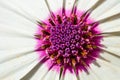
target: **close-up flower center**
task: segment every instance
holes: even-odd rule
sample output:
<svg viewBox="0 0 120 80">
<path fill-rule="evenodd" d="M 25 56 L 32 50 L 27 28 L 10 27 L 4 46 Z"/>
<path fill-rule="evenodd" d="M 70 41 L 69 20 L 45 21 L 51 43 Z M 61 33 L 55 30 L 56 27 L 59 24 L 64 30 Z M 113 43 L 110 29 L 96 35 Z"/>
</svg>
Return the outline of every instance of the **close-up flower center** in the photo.
<svg viewBox="0 0 120 80">
<path fill-rule="evenodd" d="M 101 36 L 97 36 L 100 32 L 98 28 L 97 28 L 99 24 L 98 22 L 95 22 L 90 19 L 89 18 L 89 13 L 85 12 L 84 13 L 80 12 L 78 14 L 80 15 L 81 13 L 81 16 L 79 16 L 72 14 L 70 16 L 66 15 L 62 15 L 62 16 L 58 14 L 53 16 L 52 20 L 51 18 L 48 19 L 49 25 L 45 25 L 49 27 L 44 27 L 47 29 L 44 29 L 43 28 L 41 37 L 42 36 L 41 40 L 44 44 L 38 48 L 38 52 L 39 50 L 43 50 L 46 52 L 47 56 L 51 62 L 52 66 L 58 66 L 64 68 L 65 70 L 68 69 L 72 72 L 72 71 L 75 67 L 77 70 L 77 71 L 82 70 L 87 71 L 89 64 L 96 60 L 96 59 L 101 51 L 99 48 L 99 46 L 101 46 L 100 42 L 102 37 Z"/>
</svg>

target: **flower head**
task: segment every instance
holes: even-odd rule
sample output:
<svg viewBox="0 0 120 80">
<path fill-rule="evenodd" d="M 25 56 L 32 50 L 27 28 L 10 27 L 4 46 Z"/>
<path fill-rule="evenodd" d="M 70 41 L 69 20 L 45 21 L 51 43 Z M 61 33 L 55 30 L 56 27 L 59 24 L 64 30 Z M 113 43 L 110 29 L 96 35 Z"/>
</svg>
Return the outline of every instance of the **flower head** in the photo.
<svg viewBox="0 0 120 80">
<path fill-rule="evenodd" d="M 44 26 L 43 24 L 40 24 L 39 27 L 40 27 L 37 34 L 35 35 L 39 45 L 37 45 L 37 50 L 35 51 L 44 51 L 43 55 L 51 61 L 49 65 L 50 68 L 56 66 L 60 69 L 64 69 L 64 73 L 67 69 L 71 71 L 72 73 L 76 68 L 76 72 L 74 72 L 78 75 L 79 70 L 83 70 L 87 72 L 88 71 L 87 69 L 89 66 L 89 64 L 95 61 L 98 56 L 99 58 L 99 54 L 101 51 L 99 47 L 103 45 L 100 44 L 102 37 L 103 36 L 99 36 L 100 32 L 97 27 L 98 27 L 99 23 L 91 20 L 91 19 L 88 18 L 90 14 L 89 12 L 82 12 L 78 11 L 73 13 L 72 11 L 71 14 L 72 15 L 68 15 L 66 11 L 66 10 L 60 14 L 54 14 L 53 12 L 54 17 L 50 17 L 48 20 L 48 24 L 47 22 L 44 22 Z M 39 54 L 41 55 L 42 53 L 40 52 Z M 62 11 L 61 9 L 59 12 Z M 78 13 L 79 15 L 79 16 L 77 15 Z"/>
<path fill-rule="evenodd" d="M 0 71 L 0 79 L 11 80 L 16 80 L 20 79 L 21 80 L 49 80 L 51 77 L 51 80 L 73 80 L 77 79 L 78 80 L 90 78 L 98 80 L 100 76 L 100 80 L 119 80 L 120 69 L 119 68 L 120 59 L 119 52 L 120 52 L 119 47 L 119 40 L 120 32 L 118 27 L 120 20 L 120 11 L 119 7 L 120 1 L 114 0 L 96 0 L 92 1 L 88 0 L 55 0 L 49 1 L 51 0 L 44 0 L 38 1 L 30 2 L 32 1 L 27 2 L 27 6 L 31 2 L 30 6 L 28 7 L 35 6 L 40 6 L 38 2 L 44 5 L 43 9 L 36 9 L 39 7 L 33 7 L 33 11 L 29 12 L 31 9 L 27 11 L 22 8 L 19 4 L 15 5 L 15 0 L 11 1 L 4 0 L 6 1 L 0 1 L 0 7 L 1 17 L 0 22 L 4 22 L 1 25 L 0 23 L 1 32 L 4 37 L 0 37 L 1 39 L 1 44 L 0 48 L 2 48 L 1 52 L 6 54 L 1 55 L 0 64 L 1 62 Z M 9 38 L 11 39 L 6 38 L 4 30 L 8 36 L 11 34 L 14 36 Z M 37 14 L 34 16 L 32 15 L 35 9 Z M 41 17 L 37 16 L 40 10 Z M 24 6 L 24 2 L 20 5 Z M 12 27 L 8 27 L 12 24 Z M 7 27 L 1 27 L 7 25 Z M 28 48 L 27 46 L 33 46 Z M 111 77 L 107 77 L 108 74 Z M 6 15 L 8 17 L 6 20 Z M 19 19 L 22 21 L 20 23 Z M 62 6 L 58 5 L 62 4 Z M 7 24 L 3 24 L 5 22 Z M 21 26 L 26 25 L 23 27 Z M 35 3 L 35 5 L 32 4 Z M 22 47 L 25 46 L 25 48 Z"/>
</svg>

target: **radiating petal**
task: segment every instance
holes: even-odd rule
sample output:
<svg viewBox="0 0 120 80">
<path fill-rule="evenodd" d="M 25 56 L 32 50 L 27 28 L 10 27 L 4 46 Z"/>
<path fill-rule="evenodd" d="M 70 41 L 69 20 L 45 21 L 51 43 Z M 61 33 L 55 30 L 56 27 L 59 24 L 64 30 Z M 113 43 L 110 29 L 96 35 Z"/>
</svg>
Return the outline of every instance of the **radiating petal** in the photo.
<svg viewBox="0 0 120 80">
<path fill-rule="evenodd" d="M 61 1 L 59 0 L 50 0 L 52 1 L 48 0 L 47 0 L 50 8 L 52 11 L 53 12 L 55 12 L 61 9 L 62 7 L 62 0 Z"/>
<path fill-rule="evenodd" d="M 36 73 L 31 77 L 31 80 L 44 80 L 46 75 L 47 75 L 48 71 L 48 67 L 44 64 L 41 66 L 40 66 Z"/>
<path fill-rule="evenodd" d="M 97 20 L 103 19 L 116 14 L 120 13 L 120 8 L 119 10 L 120 4 L 120 0 L 117 4 L 116 2 L 116 5 L 115 5 L 108 10 L 108 11 L 101 15 L 99 15 L 101 16 L 96 19 Z M 120 16 L 118 16 L 119 17 L 120 19 Z"/>
<path fill-rule="evenodd" d="M 102 4 L 96 9 L 91 13 L 91 17 L 95 19 L 96 21 L 97 19 L 98 18 L 108 11 L 115 6 L 120 3 L 120 1 L 118 0 L 112 0 L 108 1 L 110 0 L 104 0 L 106 1 Z"/>
<path fill-rule="evenodd" d="M 0 79 L 4 79 L 5 78 L 11 74 L 12 74 L 23 68 L 23 67 L 31 64 L 32 63 L 36 60 L 37 60 L 38 57 L 36 53 L 33 53 L 20 57 L 17 58 L 4 63 L 0 64 L 0 74 L 3 74 L 1 75 L 0 75 Z"/>
<path fill-rule="evenodd" d="M 119 43 L 120 45 L 120 40 L 119 42 L 120 38 L 120 37 L 119 37 L 113 36 L 115 37 L 110 37 L 104 38 L 104 40 L 102 42 L 105 46 L 109 48 L 109 47 L 113 47 L 118 48 L 120 47 Z"/>
<path fill-rule="evenodd" d="M 1 55 L 0 56 L 0 63 L 3 63 L 11 60 L 16 58 L 24 56 L 30 54 L 34 52 L 34 48 L 32 47 L 26 47 L 28 48 L 24 47 L 26 48 L 17 48 L 9 49 L 5 50 L 7 49 L 3 50 L 0 50 L 0 54 L 3 54 Z"/>
<path fill-rule="evenodd" d="M 78 9 L 82 11 L 86 11 L 91 7 L 98 1 L 96 0 L 79 0 L 78 7 Z"/>
<path fill-rule="evenodd" d="M 76 79 L 77 80 L 75 74 L 71 73 L 67 70 L 65 75 L 64 80 L 72 80 Z"/>
<path fill-rule="evenodd" d="M 105 52 L 102 54 L 100 55 L 107 59 L 107 60 L 111 62 L 108 63 L 112 63 L 110 64 L 117 66 L 115 67 L 119 67 L 120 65 L 120 59 L 119 61 L 120 58 L 117 57 L 112 55 L 107 52 Z M 120 54 L 117 54 L 111 51 L 108 52 L 110 52 L 119 56 L 120 56 Z M 106 57 L 107 57 L 108 58 L 106 58 Z"/>
<path fill-rule="evenodd" d="M 12 0 L 11 3 L 17 7 L 19 7 L 25 11 L 26 12 L 30 14 L 29 16 L 32 17 L 38 18 L 42 20 L 45 19 L 47 18 L 45 17 L 48 17 L 49 12 L 46 5 L 45 6 L 45 1 L 43 0 L 34 0 L 36 1 L 28 0 L 20 0 L 22 1 L 16 0 Z M 26 3 L 27 3 L 27 4 L 26 5 Z M 28 6 L 29 6 L 29 7 L 28 8 Z"/>
<path fill-rule="evenodd" d="M 1 49 L 5 50 L 6 49 L 13 49 L 18 47 L 19 45 L 19 48 L 22 47 L 20 48 L 25 47 L 30 47 L 35 46 L 35 41 L 30 39 L 18 38 L 13 38 L 5 37 L 1 37 L 0 40 L 1 46 L 0 44 Z"/>
<path fill-rule="evenodd" d="M 78 75 L 80 76 L 80 80 L 85 80 L 83 79 L 88 80 L 89 80 L 89 79 L 88 75 L 84 72 L 82 72 Z M 92 79 L 93 79 L 93 78 L 92 77 Z"/>
<path fill-rule="evenodd" d="M 4 80 L 18 80 L 19 78 L 19 80 L 25 75 L 34 67 L 35 67 L 35 66 L 38 62 L 38 60 L 36 60 L 30 64 L 25 66 L 26 67 L 23 67 L 12 74 L 8 75 Z"/>
<path fill-rule="evenodd" d="M 71 11 L 74 1 L 76 0 L 66 0 L 66 9 L 70 9 Z"/>
<path fill-rule="evenodd" d="M 120 19 L 118 19 L 113 21 L 105 23 L 99 25 L 99 27 L 103 33 L 107 32 L 111 32 L 120 31 Z"/>
<path fill-rule="evenodd" d="M 59 74 L 55 71 L 54 70 L 50 70 L 45 76 L 46 77 L 42 80 L 50 80 L 48 79 L 55 80 L 60 80 L 57 78 Z"/>
<path fill-rule="evenodd" d="M 102 66 L 99 68 L 93 65 L 91 65 L 91 69 L 94 74 L 98 76 L 98 78 L 97 80 L 99 80 L 99 79 L 102 80 L 114 80 L 112 79 L 117 80 L 119 80 L 120 70 L 120 69 L 112 64 L 99 59 L 97 59 L 97 62 Z M 109 76 L 109 77 L 108 78 L 108 76 Z"/>
</svg>

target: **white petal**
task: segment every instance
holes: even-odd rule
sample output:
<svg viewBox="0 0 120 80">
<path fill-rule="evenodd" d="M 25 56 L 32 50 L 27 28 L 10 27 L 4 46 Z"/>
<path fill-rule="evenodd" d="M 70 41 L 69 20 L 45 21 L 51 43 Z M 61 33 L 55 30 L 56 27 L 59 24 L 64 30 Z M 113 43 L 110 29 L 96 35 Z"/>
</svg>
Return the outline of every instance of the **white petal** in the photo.
<svg viewBox="0 0 120 80">
<path fill-rule="evenodd" d="M 27 12 L 25 11 L 27 10 L 20 9 L 22 8 L 18 6 L 14 6 L 16 5 L 14 4 L 9 1 L 0 1 L 0 6 L 1 16 L 0 14 L 1 18 L 1 21 L 4 22 L 4 21 L 9 23 L 10 25 L 10 23 L 15 24 L 17 24 L 17 22 L 20 22 L 18 23 L 23 22 L 24 25 L 26 22 L 30 22 L 28 23 L 30 24 L 34 23 L 35 25 L 35 21 L 38 19 L 31 17 L 33 16 L 29 16 Z M 12 16 L 9 16 L 10 15 Z M 30 23 L 31 22 L 33 23 Z"/>
<path fill-rule="evenodd" d="M 78 7 L 79 10 L 82 11 L 88 11 L 86 10 L 90 9 L 90 7 L 91 7 L 98 1 L 96 0 L 79 0 Z"/>
<path fill-rule="evenodd" d="M 55 80 L 59 80 L 59 72 L 58 74 L 56 71 L 52 70 L 50 70 L 46 75 L 44 79 L 42 80 L 50 80 L 48 79 Z M 57 76 L 58 78 L 56 78 Z"/>
<path fill-rule="evenodd" d="M 97 75 L 98 79 L 103 80 L 119 80 L 120 70 L 118 67 L 116 67 L 113 65 L 109 63 L 99 59 L 96 61 L 102 66 L 99 68 L 93 65 L 91 65 L 91 69 L 94 74 Z"/>
<path fill-rule="evenodd" d="M 105 40 L 101 41 L 103 42 L 101 43 L 107 47 L 112 47 L 119 48 L 120 47 L 119 43 L 120 45 L 120 38 L 118 37 L 107 37 L 103 39 Z"/>
<path fill-rule="evenodd" d="M 113 21 L 105 23 L 99 25 L 100 30 L 104 33 L 105 32 L 111 32 L 120 31 L 120 19 L 118 19 Z"/>
<path fill-rule="evenodd" d="M 99 78 L 99 77 L 96 72 L 95 74 L 92 70 L 93 69 L 89 69 L 89 73 L 91 74 L 87 75 L 88 80 L 92 78 L 94 80 L 99 80 L 100 79 L 101 80 L 101 78 Z"/>
<path fill-rule="evenodd" d="M 112 64 L 117 66 L 120 67 L 119 63 L 120 64 L 119 58 L 120 60 L 120 44 L 119 46 L 120 42 L 120 40 L 119 42 L 120 38 L 118 37 L 108 37 L 104 38 L 104 40 L 102 42 L 102 44 L 106 47 L 101 48 L 106 51 L 104 52 L 106 53 L 101 54 L 101 55 L 112 63 Z"/>
<path fill-rule="evenodd" d="M 110 46 L 106 48 L 104 49 L 115 54 L 119 55 L 120 57 L 120 47 L 119 47 Z"/>
<path fill-rule="evenodd" d="M 75 0 L 66 0 L 66 9 L 67 9 L 71 10 L 73 6 L 73 4 Z"/>
<path fill-rule="evenodd" d="M 117 3 L 115 3 L 117 4 L 112 7 L 111 5 L 111 7 L 108 11 L 101 15 L 99 15 L 101 16 L 96 19 L 98 20 L 103 19 L 116 14 L 120 13 L 120 8 L 119 10 L 120 5 L 120 1 Z"/>
<path fill-rule="evenodd" d="M 8 49 L 17 48 L 18 46 L 21 47 L 30 46 L 34 46 L 35 44 L 35 40 L 32 39 L 34 35 L 32 34 L 34 34 L 36 29 L 37 29 L 37 25 L 35 24 L 34 24 L 23 17 L 22 17 L 18 15 L 14 12 L 11 12 L 11 10 L 8 10 L 6 8 L 12 8 L 13 7 L 8 5 L 10 4 L 7 4 L 5 2 L 5 4 L 0 1 L 1 6 L 0 9 L 0 14 L 1 12 L 0 18 L 1 16 L 0 21 L 0 29 L 1 27 L 0 32 L 1 32 L 0 37 L 1 35 L 0 40 L 1 38 L 0 42 L 1 46 L 0 44 L 1 49 Z M 16 10 L 16 8 L 13 8 L 13 10 Z M 7 5 L 6 6 L 2 6 L 4 5 L 6 4 Z M 3 7 L 7 7 L 5 8 Z"/>
<path fill-rule="evenodd" d="M 20 47 L 6 50 L 1 50 L 0 53 L 1 54 L 3 55 L 0 55 L 0 63 L 3 63 L 10 60 L 20 57 L 30 54 L 33 52 L 34 52 L 34 48 L 33 47 L 29 47 L 25 48 L 27 47 L 23 48 L 18 48 Z"/>
<path fill-rule="evenodd" d="M 107 52 L 104 53 L 100 55 L 106 59 L 106 60 L 110 61 L 111 64 L 117 66 L 115 67 L 120 67 L 120 62 L 119 58 L 116 57 L 107 53 Z M 112 54 L 116 54 L 120 56 L 120 54 L 114 53 Z M 111 52 L 111 51 L 110 50 L 110 52 Z"/>
<path fill-rule="evenodd" d="M 87 74 L 83 71 L 82 73 L 81 71 L 80 78 L 81 80 L 85 80 L 83 79 L 88 80 L 90 79 Z M 93 78 L 92 77 L 92 79 L 93 79 Z"/>
<path fill-rule="evenodd" d="M 48 67 L 44 64 L 41 66 L 40 67 L 36 73 L 35 72 L 35 76 L 34 74 L 33 77 L 29 80 L 44 80 L 46 75 L 48 72 Z"/>
<path fill-rule="evenodd" d="M 120 1 L 118 0 L 106 0 L 105 2 L 92 12 L 91 17 L 95 19 L 96 21 L 97 18 L 105 13 L 115 6 L 119 3 L 120 3 Z"/>
<path fill-rule="evenodd" d="M 0 16 L 1 16 L 0 22 L 1 20 L 0 27 L 1 29 L 0 30 L 1 34 L 0 35 L 1 36 L 0 39 L 1 46 L 0 44 L 1 49 L 8 49 L 17 48 L 18 46 L 20 47 L 31 46 L 35 46 L 35 42 L 36 44 L 35 40 L 33 40 L 34 35 L 36 28 L 37 30 L 37 25 L 33 25 L 33 23 L 27 22 L 24 18 L 20 18 L 22 17 L 16 15 L 16 13 L 14 16 L 14 13 L 12 13 L 3 9 L 1 10 L 0 11 L 2 11 Z M 12 16 L 9 16 L 10 15 Z"/>
<path fill-rule="evenodd" d="M 29 65 L 27 65 L 21 69 L 12 74 L 11 74 L 4 79 L 5 80 L 9 80 L 7 79 L 12 80 L 19 80 L 25 75 L 33 68 L 34 68 L 34 67 L 38 62 L 38 60 L 35 61 Z"/>
<path fill-rule="evenodd" d="M 37 60 L 38 56 L 36 53 L 32 53 L 21 57 L 16 58 L 7 62 L 0 64 L 0 74 L 3 74 L 1 75 L 0 75 L 0 79 L 2 79 L 10 75 L 10 74 L 14 74 L 12 73 L 16 72 L 25 66 L 30 65 L 33 61 Z"/>
<path fill-rule="evenodd" d="M 61 9 L 62 7 L 62 0 L 61 1 L 59 0 L 50 0 L 52 1 L 48 0 L 47 0 L 50 8 L 53 12 L 55 12 Z"/>
<path fill-rule="evenodd" d="M 21 38 L 14 38 L 4 37 L 0 37 L 0 41 L 1 45 L 0 44 L 1 49 L 5 50 L 6 49 L 12 49 L 20 47 L 18 48 L 22 47 L 20 48 L 25 47 L 35 47 L 35 43 L 36 43 L 34 40 Z"/>
<path fill-rule="evenodd" d="M 72 80 L 76 79 L 76 77 L 74 73 L 71 73 L 67 70 L 65 75 L 64 80 Z"/>
<path fill-rule="evenodd" d="M 10 2 L 17 7 L 18 7 L 22 10 L 30 14 L 29 17 L 34 17 L 42 20 L 47 18 L 49 13 L 49 12 L 44 0 L 34 0 L 36 1 L 28 0 L 20 0 L 22 1 L 16 0 L 11 0 L 13 1 L 8 1 Z"/>
</svg>

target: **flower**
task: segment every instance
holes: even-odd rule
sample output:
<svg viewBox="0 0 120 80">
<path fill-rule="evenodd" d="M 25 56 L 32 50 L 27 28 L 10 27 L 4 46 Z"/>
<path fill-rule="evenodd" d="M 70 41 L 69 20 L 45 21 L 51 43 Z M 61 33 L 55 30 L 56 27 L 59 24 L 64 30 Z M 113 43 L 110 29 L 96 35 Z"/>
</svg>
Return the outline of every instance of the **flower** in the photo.
<svg viewBox="0 0 120 80">
<path fill-rule="evenodd" d="M 1 52 L 0 61 L 0 79 L 3 80 L 50 80 L 48 79 L 55 80 L 82 80 L 86 79 L 101 80 L 119 80 L 120 71 L 119 66 L 120 68 L 120 56 L 119 51 L 120 53 L 119 46 L 120 42 L 119 41 L 120 32 L 119 28 L 120 20 L 120 1 L 118 0 L 89 0 L 43 0 L 28 1 L 26 0 L 22 1 L 18 1 L 12 0 L 11 1 L 5 0 L 0 0 L 0 14 L 1 12 L 0 19 L 0 37 L 1 49 L 0 54 Z"/>
</svg>

